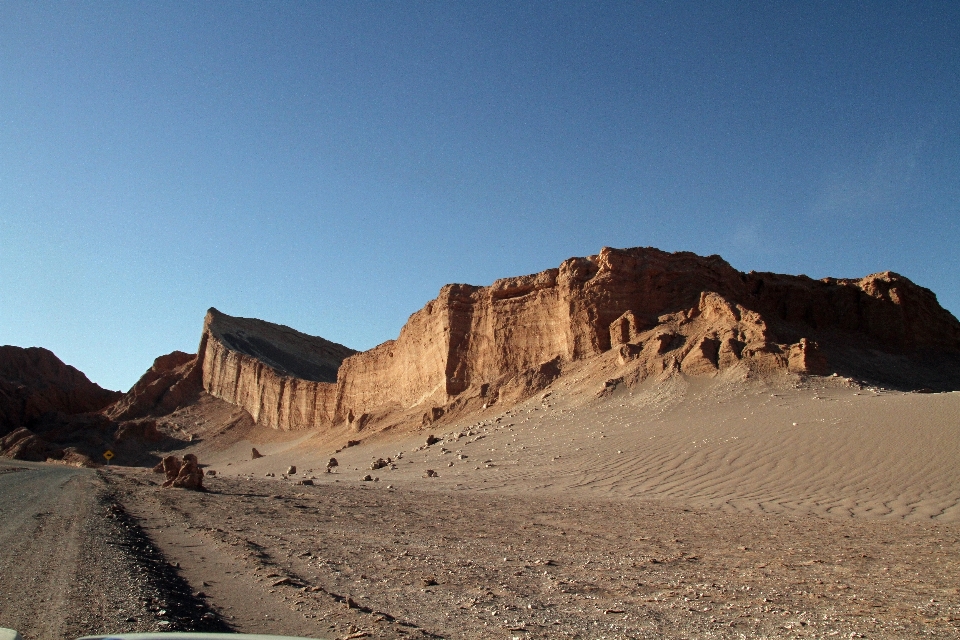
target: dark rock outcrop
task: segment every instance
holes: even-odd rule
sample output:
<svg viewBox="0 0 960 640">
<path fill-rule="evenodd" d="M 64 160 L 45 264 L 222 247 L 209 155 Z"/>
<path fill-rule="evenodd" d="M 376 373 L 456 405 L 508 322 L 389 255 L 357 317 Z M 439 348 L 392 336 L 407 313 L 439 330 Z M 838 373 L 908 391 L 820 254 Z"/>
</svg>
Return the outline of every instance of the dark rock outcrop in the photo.
<svg viewBox="0 0 960 640">
<path fill-rule="evenodd" d="M 197 355 L 175 351 L 169 354 L 156 358 L 152 366 L 127 393 L 105 412 L 112 420 L 123 421 L 153 415 L 165 415 L 195 400 L 202 390 L 202 374 Z"/>
<path fill-rule="evenodd" d="M 79 370 L 62 362 L 49 350 L 37 347 L 23 348 L 12 346 L 0 346 L 0 436 L 22 427 L 29 427 L 42 416 L 49 414 L 74 415 L 100 411 L 117 400 L 123 394 L 104 389 L 92 382 Z"/>
</svg>

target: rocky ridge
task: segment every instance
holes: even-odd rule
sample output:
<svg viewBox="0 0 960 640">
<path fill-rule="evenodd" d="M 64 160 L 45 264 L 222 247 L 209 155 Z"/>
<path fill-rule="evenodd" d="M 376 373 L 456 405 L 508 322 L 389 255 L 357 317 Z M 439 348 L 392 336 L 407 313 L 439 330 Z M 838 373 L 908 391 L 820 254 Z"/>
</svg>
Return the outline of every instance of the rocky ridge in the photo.
<svg viewBox="0 0 960 640">
<path fill-rule="evenodd" d="M 92 450 L 107 444 L 135 449 L 135 443 L 158 443 L 168 436 L 190 438 L 190 434 L 158 431 L 159 420 L 209 395 L 246 411 L 260 425 L 281 430 L 333 428 L 355 433 L 404 425 L 413 427 L 497 405 L 501 408 L 526 399 L 582 363 L 595 360 L 616 371 L 597 395 L 656 376 L 715 376 L 723 372 L 741 376 L 840 375 L 903 388 L 960 389 L 960 322 L 938 304 L 934 293 L 893 272 L 884 272 L 857 279 L 822 279 L 757 272 L 741 273 L 717 256 L 702 257 L 689 252 L 669 253 L 650 248 L 604 249 L 595 256 L 568 259 L 557 268 L 530 275 L 498 280 L 488 287 L 452 284 L 408 319 L 397 338 L 362 353 L 284 326 L 208 310 L 197 354 L 176 352 L 160 357 L 127 394 L 104 391 L 44 350 L 0 351 L 0 436 L 4 447 L 35 458 L 49 453 L 47 444 L 84 435 Z M 64 411 L 80 412 L 81 420 L 63 421 Z M 37 441 L 37 426 L 47 440 Z"/>
<path fill-rule="evenodd" d="M 944 389 L 960 388 L 960 323 L 937 303 L 935 294 L 890 271 L 856 279 L 823 278 L 737 271 L 718 256 L 702 257 L 688 252 L 668 253 L 650 248 L 604 249 L 596 256 L 568 259 L 560 267 L 531 275 L 499 280 L 487 287 L 454 284 L 443 287 L 438 297 L 410 317 L 397 338 L 360 354 L 321 339 L 297 334 L 297 353 L 324 353 L 329 372 L 340 361 L 336 380 L 304 375 L 286 361 L 261 355 L 234 338 L 236 327 L 244 327 L 246 343 L 275 343 L 270 338 L 293 330 L 260 321 L 232 318 L 212 309 L 205 320 L 200 352 L 203 390 L 247 410 L 260 424 L 284 430 L 341 425 L 358 432 L 373 426 L 422 420 L 426 424 L 450 413 L 521 400 L 545 388 L 573 363 L 601 356 L 616 357 L 628 384 L 663 375 L 711 376 L 734 367 L 746 375 L 823 375 L 836 372 L 895 385 Z"/>
<path fill-rule="evenodd" d="M 45 414 L 58 413 L 66 415 L 73 415 L 98 411 L 115 402 L 122 394 L 116 391 L 107 390 L 92 382 L 79 370 L 62 362 L 49 350 L 37 347 L 25 348 L 6 345 L 0 347 L 0 437 L 20 427 L 27 426 Z"/>
</svg>

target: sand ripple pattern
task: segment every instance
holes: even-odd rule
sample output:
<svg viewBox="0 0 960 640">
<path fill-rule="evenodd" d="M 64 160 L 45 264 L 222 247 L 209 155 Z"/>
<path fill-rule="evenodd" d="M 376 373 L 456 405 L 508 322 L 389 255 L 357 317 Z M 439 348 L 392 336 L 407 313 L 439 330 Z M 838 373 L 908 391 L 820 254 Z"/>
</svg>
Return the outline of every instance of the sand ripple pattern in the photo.
<svg viewBox="0 0 960 640">
<path fill-rule="evenodd" d="M 781 393 L 767 389 L 720 398 L 684 398 L 682 394 L 627 394 L 563 415 L 545 407 L 520 421 L 521 439 L 541 454 L 501 463 L 495 486 L 584 491 L 618 497 L 663 499 L 739 512 L 811 513 L 834 517 L 892 518 L 910 520 L 960 521 L 960 393 L 926 395 L 839 389 Z"/>
</svg>

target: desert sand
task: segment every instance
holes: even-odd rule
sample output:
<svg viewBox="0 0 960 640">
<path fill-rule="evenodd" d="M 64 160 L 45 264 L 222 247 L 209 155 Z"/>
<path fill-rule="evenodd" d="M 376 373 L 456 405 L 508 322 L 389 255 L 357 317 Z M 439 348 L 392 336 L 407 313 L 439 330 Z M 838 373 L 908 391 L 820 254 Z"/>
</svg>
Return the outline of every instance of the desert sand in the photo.
<svg viewBox="0 0 960 640">
<path fill-rule="evenodd" d="M 574 375 L 553 389 L 506 411 L 486 410 L 480 419 L 397 437 L 387 434 L 334 454 L 315 433 L 264 433 L 223 446 L 216 437 L 193 449 L 220 474 L 262 477 L 270 471 L 279 476 L 293 464 L 320 483 L 332 481 L 330 475 L 322 473 L 329 453 L 341 463 L 335 479 L 354 481 L 369 473 L 392 485 L 525 493 L 532 491 L 625 499 L 675 499 L 690 505 L 739 512 L 799 514 L 846 518 L 851 516 L 951 523 L 960 521 L 960 393 L 921 394 L 883 390 L 840 378 L 782 377 L 780 386 L 760 381 L 673 378 L 617 390 L 600 399 Z M 395 456 L 404 452 L 395 469 L 370 470 L 371 461 Z M 441 438 L 441 442 L 419 451 L 429 433 Z M 266 456 L 255 461 L 248 458 L 253 445 Z M 440 475 L 425 482 L 421 476 L 429 467 Z"/>
<path fill-rule="evenodd" d="M 142 470 L 121 470 L 113 481 L 151 537 L 233 628 L 324 637 L 578 638 L 677 637 L 955 637 L 960 629 L 960 393 L 905 393 L 865 386 L 846 378 L 785 376 L 775 380 L 666 378 L 608 390 L 604 363 L 591 361 L 543 393 L 504 412 L 491 407 L 477 419 L 409 433 L 383 433 L 340 451 L 344 437 L 264 429 L 242 419 L 222 428 L 229 407 L 211 398 L 171 416 L 197 435 L 191 450 L 217 475 L 206 479 L 208 494 L 157 489 L 162 477 Z M 340 463 L 331 474 L 324 470 L 331 455 Z M 381 457 L 392 464 L 371 469 Z M 250 460 L 253 446 L 265 457 Z M 426 447 L 429 434 L 440 440 Z"/>
</svg>

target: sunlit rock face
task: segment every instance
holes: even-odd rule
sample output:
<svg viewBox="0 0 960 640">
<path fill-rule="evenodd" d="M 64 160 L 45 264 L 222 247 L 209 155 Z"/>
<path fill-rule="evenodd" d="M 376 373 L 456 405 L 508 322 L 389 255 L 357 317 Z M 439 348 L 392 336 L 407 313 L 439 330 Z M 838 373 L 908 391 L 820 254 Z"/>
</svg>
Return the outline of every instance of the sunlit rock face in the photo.
<svg viewBox="0 0 960 640">
<path fill-rule="evenodd" d="M 858 279 L 826 279 L 737 271 L 718 256 L 701 257 L 688 252 L 668 253 L 651 248 L 603 249 L 598 255 L 567 260 L 558 267 L 536 274 L 499 280 L 486 288 L 453 283 L 442 288 L 438 297 L 410 317 L 397 338 L 360 354 L 332 342 L 259 320 L 232 318 L 211 308 L 205 321 L 198 362 L 203 390 L 247 410 L 258 423 L 280 429 L 298 429 L 343 424 L 359 430 L 390 417 L 421 415 L 430 422 L 459 407 L 519 401 L 551 384 L 569 364 L 613 352 L 636 380 L 659 375 L 713 376 L 731 367 L 759 375 L 840 373 L 909 386 L 956 389 L 960 384 L 960 323 L 937 303 L 935 294 L 894 273 L 885 272 Z"/>
<path fill-rule="evenodd" d="M 259 424 L 283 430 L 299 429 L 330 423 L 335 419 L 337 373 L 344 359 L 357 352 L 344 346 L 282 326 L 254 319 L 234 318 L 211 308 L 206 315 L 199 353 L 201 359 L 202 385 L 208 393 L 247 410 Z"/>
</svg>

